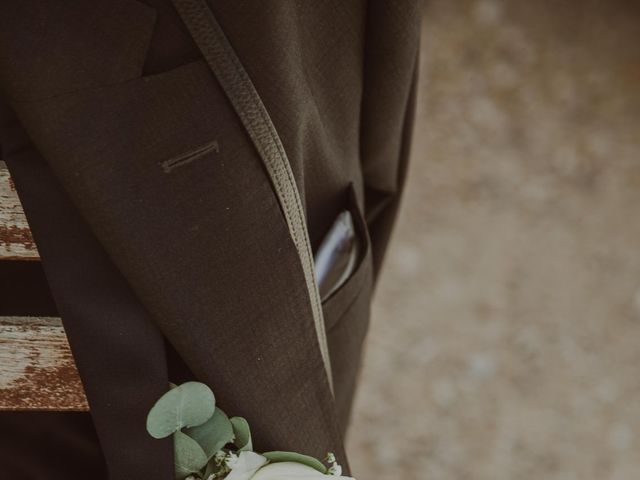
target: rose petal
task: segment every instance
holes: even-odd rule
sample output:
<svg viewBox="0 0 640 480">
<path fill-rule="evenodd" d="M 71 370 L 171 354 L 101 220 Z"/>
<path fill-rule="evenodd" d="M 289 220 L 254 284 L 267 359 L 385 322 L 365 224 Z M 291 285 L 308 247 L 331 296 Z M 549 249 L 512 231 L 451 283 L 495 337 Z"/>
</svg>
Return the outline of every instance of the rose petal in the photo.
<svg viewBox="0 0 640 480">
<path fill-rule="evenodd" d="M 266 464 L 268 460 L 263 456 L 250 451 L 241 451 L 239 456 L 230 473 L 227 475 L 226 480 L 250 480 L 258 470 Z"/>
<path fill-rule="evenodd" d="M 259 469 L 250 480 L 318 480 L 322 478 L 336 480 L 355 480 L 351 477 L 326 475 L 311 467 L 295 462 L 278 462 L 269 464 Z"/>
</svg>

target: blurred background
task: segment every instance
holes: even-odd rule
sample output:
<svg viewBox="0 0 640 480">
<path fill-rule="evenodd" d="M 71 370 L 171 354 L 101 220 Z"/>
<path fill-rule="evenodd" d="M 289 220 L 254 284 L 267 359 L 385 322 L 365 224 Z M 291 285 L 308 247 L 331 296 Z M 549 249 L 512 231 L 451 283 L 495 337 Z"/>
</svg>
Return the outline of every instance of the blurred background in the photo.
<svg viewBox="0 0 640 480">
<path fill-rule="evenodd" d="M 348 447 L 354 473 L 361 479 L 480 480 L 631 480 L 640 478 L 640 144 L 640 1 L 427 0 L 424 9 L 420 90 L 412 159 L 402 211 L 377 292 Z"/>
</svg>

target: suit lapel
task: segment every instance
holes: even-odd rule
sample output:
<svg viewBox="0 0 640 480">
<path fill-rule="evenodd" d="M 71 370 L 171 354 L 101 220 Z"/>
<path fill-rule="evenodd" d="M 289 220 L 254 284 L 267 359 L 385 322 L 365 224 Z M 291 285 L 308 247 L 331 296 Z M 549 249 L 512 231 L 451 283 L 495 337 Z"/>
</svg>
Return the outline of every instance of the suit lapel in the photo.
<svg viewBox="0 0 640 480">
<path fill-rule="evenodd" d="M 3 92 L 13 100 L 30 100 L 68 93 L 85 88 L 115 83 L 140 76 L 156 21 L 156 13 L 154 9 L 134 0 L 111 0 L 107 2 L 87 2 L 80 0 L 63 0 L 55 3 L 39 0 L 25 0 L 5 5 L 0 16 L 0 47 L 5 54 L 0 56 L 0 69 Z"/>
</svg>

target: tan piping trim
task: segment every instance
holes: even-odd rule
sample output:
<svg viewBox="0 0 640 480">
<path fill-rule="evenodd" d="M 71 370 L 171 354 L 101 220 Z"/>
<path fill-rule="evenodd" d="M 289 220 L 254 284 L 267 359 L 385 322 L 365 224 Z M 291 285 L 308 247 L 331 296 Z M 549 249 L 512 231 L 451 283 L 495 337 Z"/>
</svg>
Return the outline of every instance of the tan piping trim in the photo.
<svg viewBox="0 0 640 480">
<path fill-rule="evenodd" d="M 255 146 L 268 172 L 284 214 L 290 233 L 300 258 L 311 304 L 318 343 L 332 394 L 333 392 L 333 380 L 322 308 L 314 270 L 314 262 L 307 229 L 304 210 L 288 159 L 276 130 L 252 82 L 210 9 L 204 0 L 172 0 L 175 6 L 207 62 L 234 108 Z"/>
</svg>

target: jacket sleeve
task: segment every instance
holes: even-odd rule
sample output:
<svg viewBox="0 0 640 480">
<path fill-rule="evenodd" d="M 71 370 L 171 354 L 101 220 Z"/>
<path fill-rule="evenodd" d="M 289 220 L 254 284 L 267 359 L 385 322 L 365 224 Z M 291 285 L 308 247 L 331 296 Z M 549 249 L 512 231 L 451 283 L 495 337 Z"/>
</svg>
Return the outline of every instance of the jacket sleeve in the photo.
<svg viewBox="0 0 640 480">
<path fill-rule="evenodd" d="M 362 168 L 365 187 L 365 213 L 372 242 L 373 260 L 376 282 L 381 267 L 398 210 L 405 184 L 415 110 L 419 62 L 420 18 L 420 2 L 370 2 L 367 11 L 367 21 L 365 39 L 364 77 L 360 142 Z"/>
</svg>

